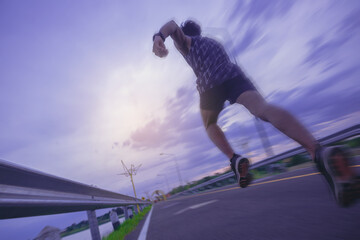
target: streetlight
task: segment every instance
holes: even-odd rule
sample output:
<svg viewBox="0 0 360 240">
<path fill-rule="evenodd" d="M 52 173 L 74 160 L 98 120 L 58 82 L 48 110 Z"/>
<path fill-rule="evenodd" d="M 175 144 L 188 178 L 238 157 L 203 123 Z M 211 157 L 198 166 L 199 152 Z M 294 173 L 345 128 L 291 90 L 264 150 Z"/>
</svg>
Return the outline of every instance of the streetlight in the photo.
<svg viewBox="0 0 360 240">
<path fill-rule="evenodd" d="M 164 176 L 165 178 L 168 190 L 169 193 L 170 191 L 170 189 L 167 177 L 165 174 L 157 174 L 157 176 Z"/>
<path fill-rule="evenodd" d="M 160 153 L 160 155 L 173 156 L 174 158 L 173 157 L 175 164 L 175 165 L 177 172 L 180 184 L 182 185 L 180 186 L 183 186 L 183 182 L 182 179 L 178 165 L 176 156 L 173 154 L 164 153 Z"/>
</svg>

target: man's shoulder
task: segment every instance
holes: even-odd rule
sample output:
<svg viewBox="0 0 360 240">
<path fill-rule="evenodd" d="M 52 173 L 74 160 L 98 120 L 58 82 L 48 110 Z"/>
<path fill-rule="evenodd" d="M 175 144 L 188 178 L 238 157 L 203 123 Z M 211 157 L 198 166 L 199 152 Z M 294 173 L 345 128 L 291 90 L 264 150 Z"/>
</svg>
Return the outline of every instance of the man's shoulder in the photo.
<svg viewBox="0 0 360 240">
<path fill-rule="evenodd" d="M 192 38 L 197 40 L 200 41 L 207 42 L 208 41 L 212 41 L 212 39 L 208 37 L 199 35 L 200 36 L 193 36 Z"/>
<path fill-rule="evenodd" d="M 193 38 L 196 40 L 194 41 L 196 41 L 207 44 L 215 44 L 219 45 L 220 43 L 216 40 L 213 38 L 205 36 L 197 36 Z"/>
</svg>

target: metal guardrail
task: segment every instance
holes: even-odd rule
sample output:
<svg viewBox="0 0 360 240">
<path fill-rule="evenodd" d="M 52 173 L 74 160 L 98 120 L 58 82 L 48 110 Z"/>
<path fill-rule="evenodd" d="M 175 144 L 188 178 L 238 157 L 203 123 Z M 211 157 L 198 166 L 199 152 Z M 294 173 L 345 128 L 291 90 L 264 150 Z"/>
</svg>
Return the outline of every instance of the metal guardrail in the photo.
<svg viewBox="0 0 360 240">
<path fill-rule="evenodd" d="M 320 139 L 319 141 L 322 145 L 326 145 L 334 143 L 360 134 L 360 123 L 351 127 L 335 133 Z M 277 155 L 255 163 L 251 165 L 250 169 L 253 169 L 282 160 L 295 155 L 305 153 L 306 151 L 302 146 L 297 148 L 293 149 Z M 181 195 L 185 195 L 197 191 L 202 188 L 207 186 L 224 180 L 235 176 L 233 172 L 230 172 L 200 184 L 193 187 L 187 190 L 173 196 L 173 197 Z"/>
<path fill-rule="evenodd" d="M 149 204 L 150 202 L 145 201 L 128 196 L 105 190 L 84 184 L 62 178 L 20 166 L 0 159 L 0 219 L 4 219 L 62 213 L 86 210 L 93 210 L 103 208 L 107 208 L 137 204 Z"/>
<path fill-rule="evenodd" d="M 30 216 L 35 216 L 87 210 L 89 219 L 91 234 L 93 239 L 100 239 L 100 236 L 94 210 L 96 209 L 137 204 L 144 205 L 150 204 L 150 202 L 145 201 L 124 195 L 101 189 L 34 170 L 2 160 L 0 160 L 0 219 L 5 219 Z M 354 126 L 321 139 L 320 142 L 325 145 L 339 141 L 360 134 L 360 124 Z M 304 153 L 305 149 L 299 147 L 256 163 L 251 166 L 251 170 L 298 154 Z M 234 176 L 235 175 L 231 172 L 196 186 L 178 195 L 187 194 L 206 186 Z"/>
</svg>

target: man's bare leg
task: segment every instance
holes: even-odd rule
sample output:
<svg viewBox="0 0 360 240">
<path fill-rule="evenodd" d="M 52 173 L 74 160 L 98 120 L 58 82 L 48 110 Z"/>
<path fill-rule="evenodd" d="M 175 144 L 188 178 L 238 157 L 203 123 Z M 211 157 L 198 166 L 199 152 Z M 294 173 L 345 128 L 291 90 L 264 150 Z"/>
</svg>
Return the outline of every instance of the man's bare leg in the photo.
<svg viewBox="0 0 360 240">
<path fill-rule="evenodd" d="M 219 126 L 217 124 L 217 119 L 220 112 L 213 111 L 209 110 L 205 110 L 201 109 L 201 114 L 207 134 L 213 143 L 230 159 L 233 157 L 234 152 L 227 140 L 223 132 Z"/>
<path fill-rule="evenodd" d="M 314 160 L 316 147 L 318 146 L 318 143 L 312 135 L 295 117 L 285 110 L 276 106 L 270 104 L 266 102 L 260 94 L 256 91 L 246 91 L 237 98 L 237 103 L 241 104 L 247 108 L 254 116 L 258 117 L 263 120 L 269 122 L 280 131 L 303 146 L 309 153 Z"/>
<path fill-rule="evenodd" d="M 356 197 L 355 193 L 356 189 L 355 174 L 349 166 L 348 159 L 348 155 L 342 147 L 330 148 L 322 148 L 311 134 L 297 119 L 288 112 L 278 107 L 267 103 L 257 91 L 247 91 L 240 95 L 237 100 L 237 103 L 244 105 L 251 113 L 265 121 L 269 122 L 283 133 L 303 146 L 310 154 L 316 164 L 317 169 L 323 174 L 337 202 L 344 207 L 350 206 Z"/>
<path fill-rule="evenodd" d="M 217 119 L 220 112 L 211 111 L 207 110 L 201 110 L 201 113 L 207 133 L 209 137 L 216 146 L 229 158 L 230 162 L 231 169 L 233 170 L 236 177 L 238 183 L 240 187 L 244 188 L 248 186 L 252 180 L 252 175 L 248 173 L 249 167 L 249 161 L 247 158 L 243 158 L 241 155 L 235 154 L 233 150 L 227 140 L 222 130 L 217 124 Z"/>
</svg>

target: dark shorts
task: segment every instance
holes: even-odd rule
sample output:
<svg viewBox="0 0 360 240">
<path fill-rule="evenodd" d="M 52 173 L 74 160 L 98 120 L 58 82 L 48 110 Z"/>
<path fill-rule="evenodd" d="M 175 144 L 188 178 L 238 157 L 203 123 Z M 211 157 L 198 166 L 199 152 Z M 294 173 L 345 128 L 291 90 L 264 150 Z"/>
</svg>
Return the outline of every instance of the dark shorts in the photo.
<svg viewBox="0 0 360 240">
<path fill-rule="evenodd" d="M 240 75 L 236 77 L 226 81 L 220 85 L 212 88 L 200 94 L 200 109 L 206 110 L 221 111 L 224 105 L 224 102 L 227 100 L 232 104 L 236 102 L 237 98 L 246 91 L 253 90 L 257 91 L 255 87 L 250 80 L 243 75 Z"/>
</svg>

